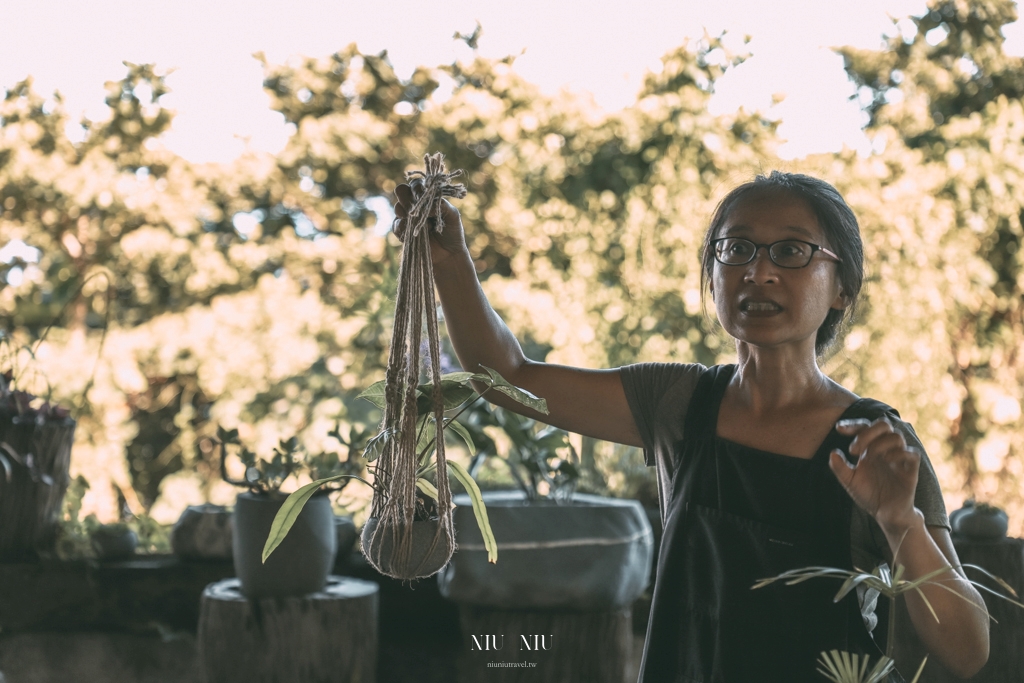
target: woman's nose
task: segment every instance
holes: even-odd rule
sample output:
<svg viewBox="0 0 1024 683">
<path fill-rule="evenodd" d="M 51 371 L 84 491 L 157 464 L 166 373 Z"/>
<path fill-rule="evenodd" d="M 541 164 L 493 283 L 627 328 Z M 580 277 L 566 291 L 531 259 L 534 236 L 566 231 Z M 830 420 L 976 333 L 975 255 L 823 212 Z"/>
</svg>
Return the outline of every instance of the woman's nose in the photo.
<svg viewBox="0 0 1024 683">
<path fill-rule="evenodd" d="M 778 267 L 771 259 L 769 253 L 769 249 L 767 245 L 761 245 L 756 248 L 754 257 L 746 266 L 745 280 L 751 282 L 768 282 L 773 281 L 777 278 L 778 272 Z"/>
</svg>

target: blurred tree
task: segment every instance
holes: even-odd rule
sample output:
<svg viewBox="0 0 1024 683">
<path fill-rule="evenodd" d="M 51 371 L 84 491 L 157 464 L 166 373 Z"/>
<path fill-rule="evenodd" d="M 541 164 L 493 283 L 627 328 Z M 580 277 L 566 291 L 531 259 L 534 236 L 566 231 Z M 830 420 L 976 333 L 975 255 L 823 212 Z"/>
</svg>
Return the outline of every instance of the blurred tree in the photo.
<svg viewBox="0 0 1024 683">
<path fill-rule="evenodd" d="M 33 366 L 35 379 L 64 403 L 73 405 L 80 425 L 74 461 L 94 484 L 88 495 L 108 518 L 118 512 L 110 483 L 128 495 L 133 509 L 148 508 L 160 493 L 164 479 L 181 471 L 203 474 L 201 495 L 208 496 L 216 484 L 210 403 L 220 401 L 213 417 L 226 422 L 265 418 L 265 440 L 307 429 L 324 439 L 334 420 L 347 413 L 342 401 L 309 402 L 305 386 L 333 386 L 332 396 L 343 394 L 337 375 L 345 374 L 346 362 L 335 354 L 351 334 L 340 319 L 374 298 L 367 290 L 334 313 L 324 307 L 336 302 L 309 291 L 317 276 L 336 272 L 344 258 L 376 268 L 386 251 L 383 236 L 333 235 L 312 228 L 313 206 L 302 207 L 290 197 L 276 163 L 245 157 L 232 168 L 194 167 L 162 149 L 156 138 L 170 126 L 171 114 L 159 104 L 167 86 L 151 65 L 130 65 L 123 81 L 107 84 L 109 117 L 102 121 L 69 122 L 56 95 L 50 101 L 35 94 L 27 80 L 6 91 L 0 113 L 0 244 L 12 254 L 0 262 L 0 324 L 4 337 L 26 347 L 55 325 Z M 110 327 L 103 363 L 93 364 L 108 315 Z M 362 383 L 350 372 L 345 382 L 350 391 Z M 302 386 L 281 400 L 296 376 Z M 367 245 L 352 251 L 346 239 Z"/>
<path fill-rule="evenodd" d="M 869 133 L 887 146 L 877 160 L 885 166 L 873 174 L 886 205 L 879 219 L 886 222 L 874 241 L 892 268 L 908 272 L 902 278 L 911 288 L 899 294 L 933 302 L 931 319 L 921 309 L 909 322 L 923 330 L 914 342 L 917 364 L 941 366 L 943 378 L 929 398 L 936 414 L 926 431 L 939 438 L 952 458 L 956 480 L 943 482 L 951 488 L 1010 508 L 1019 534 L 1022 521 L 1019 493 L 1024 482 L 1024 435 L 1021 430 L 1021 388 L 1024 384 L 1024 277 L 1021 244 L 1024 209 L 1024 59 L 1005 54 L 1002 27 L 1017 20 L 1016 4 L 1010 0 L 933 0 L 925 14 L 912 20 L 917 30 L 891 36 L 882 52 L 843 48 L 847 70 L 869 103 Z M 921 385 L 915 382 L 899 391 L 918 394 Z"/>
<path fill-rule="evenodd" d="M 244 440 L 262 452 L 296 432 L 318 453 L 336 419 L 366 423 L 376 417 L 352 397 L 384 372 L 399 248 L 390 231 L 392 190 L 427 151 L 443 150 L 451 167 L 465 169 L 470 195 L 459 204 L 484 288 L 533 358 L 599 368 L 646 360 L 718 363 L 734 354 L 702 312 L 699 273 L 700 238 L 717 199 L 733 185 L 775 165 L 776 124 L 755 111 L 712 116 L 707 109 L 717 78 L 743 60 L 719 38 L 707 36 L 667 54 L 627 110 L 607 115 L 567 92 L 549 97 L 516 74 L 512 59 L 473 59 L 399 78 L 384 54 L 364 55 L 353 45 L 329 56 L 262 65 L 271 105 L 294 128 L 285 149 L 274 157 L 250 154 L 227 166 L 194 166 L 162 149 L 158 138 L 171 125 L 163 76 L 150 65 L 128 65 L 125 79 L 107 85 L 108 118 L 72 123 L 56 97 L 41 98 L 25 80 L 5 92 L 0 111 L 0 330 L 25 345 L 57 321 L 36 362 L 58 398 L 76 405 L 81 424 L 75 458 L 91 481 L 92 509 L 116 518 L 116 496 L 97 483 L 106 477 L 137 506 L 159 505 L 179 484 L 203 499 L 231 496 L 217 485 L 213 425 L 239 426 Z M 1024 381 L 1021 254 L 1024 68 L 1002 50 L 1001 27 L 1016 17 L 1013 4 L 1003 0 L 939 0 L 880 51 L 841 49 L 870 115 L 869 132 L 885 150 L 865 159 L 848 151 L 784 164 L 831 180 L 844 192 L 862 220 L 869 271 L 861 314 L 828 366 L 850 389 L 890 401 L 915 423 L 947 486 L 1009 506 L 1020 534 L 1024 511 L 1012 506 L 1024 474 L 1019 391 Z M 652 476 L 637 456 L 586 440 L 579 449 L 592 486 L 653 496 Z M 107 347 L 95 374 L 91 360 L 107 325 Z M 458 38 L 475 50 L 482 33 Z M 167 504 L 178 513 L 187 496 Z"/>
</svg>

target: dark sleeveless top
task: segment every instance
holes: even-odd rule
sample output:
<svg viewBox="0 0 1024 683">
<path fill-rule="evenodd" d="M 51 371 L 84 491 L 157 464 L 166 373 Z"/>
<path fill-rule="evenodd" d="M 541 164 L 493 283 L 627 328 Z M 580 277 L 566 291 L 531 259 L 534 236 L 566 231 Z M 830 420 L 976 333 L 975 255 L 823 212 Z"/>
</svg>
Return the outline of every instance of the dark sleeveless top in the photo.
<svg viewBox="0 0 1024 683">
<path fill-rule="evenodd" d="M 755 582 L 798 567 L 823 566 L 851 569 L 850 518 L 853 503 L 828 467 L 829 454 L 834 448 L 846 449 L 851 439 L 832 430 L 809 461 L 743 446 L 715 436 L 719 407 L 736 366 L 712 366 L 700 376 L 686 416 L 685 438 L 676 445 L 680 457 L 672 480 L 640 678 L 641 683 L 748 683 L 760 681 L 809 682 L 823 680 L 816 670 L 820 652 L 836 649 L 879 657 L 883 653 L 864 627 L 854 591 L 836 603 L 833 599 L 841 584 L 835 579 L 815 579 L 790 587 L 780 582 L 752 591 Z M 858 399 L 843 414 L 841 419 L 877 417 L 896 414 L 891 407 L 871 399 Z"/>
</svg>

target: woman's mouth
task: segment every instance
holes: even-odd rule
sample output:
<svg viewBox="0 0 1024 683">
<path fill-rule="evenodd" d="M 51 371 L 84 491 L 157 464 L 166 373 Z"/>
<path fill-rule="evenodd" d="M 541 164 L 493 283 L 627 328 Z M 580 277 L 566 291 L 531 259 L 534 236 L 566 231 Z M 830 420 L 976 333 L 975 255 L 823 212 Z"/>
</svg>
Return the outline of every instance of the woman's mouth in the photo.
<svg viewBox="0 0 1024 683">
<path fill-rule="evenodd" d="M 741 312 L 756 315 L 769 315 L 781 312 L 783 310 L 781 306 L 775 302 L 770 300 L 752 300 L 748 299 L 741 302 L 740 307 Z"/>
</svg>

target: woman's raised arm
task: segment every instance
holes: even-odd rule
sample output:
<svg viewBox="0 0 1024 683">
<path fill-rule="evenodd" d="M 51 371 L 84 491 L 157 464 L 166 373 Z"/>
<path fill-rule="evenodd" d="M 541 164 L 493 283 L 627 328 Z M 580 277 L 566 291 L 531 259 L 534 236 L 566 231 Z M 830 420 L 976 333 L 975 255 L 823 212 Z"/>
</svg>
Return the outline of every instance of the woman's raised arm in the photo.
<svg viewBox="0 0 1024 683">
<path fill-rule="evenodd" d="M 442 213 L 444 228 L 441 235 L 434 235 L 431 244 L 435 282 L 441 302 L 448 334 L 460 363 L 465 370 L 479 371 L 481 365 L 493 368 L 509 382 L 547 400 L 550 414 L 545 416 L 531 411 L 495 392 L 488 393 L 487 398 L 494 403 L 560 428 L 592 437 L 642 447 L 641 439 L 627 402 L 618 370 L 589 370 L 536 362 L 526 358 L 518 341 L 489 304 L 479 283 L 473 261 L 466 245 L 460 215 L 450 203 L 444 202 Z M 414 200 L 412 188 L 401 184 L 396 190 L 396 214 L 400 222 L 405 219 Z"/>
</svg>

